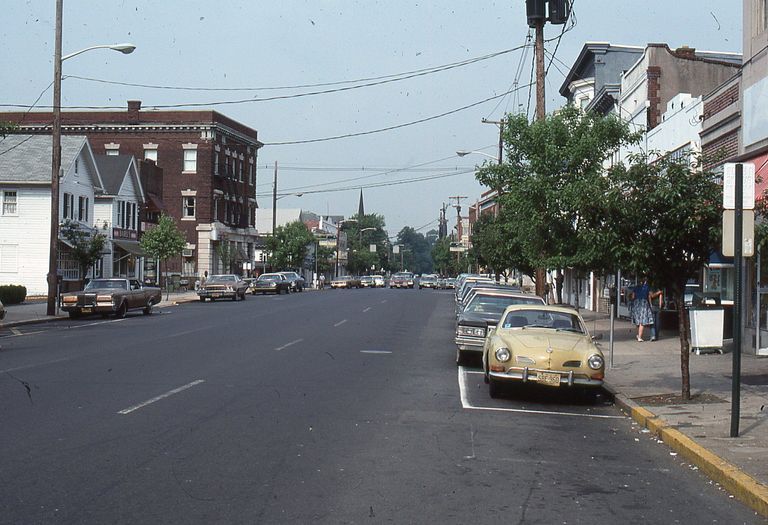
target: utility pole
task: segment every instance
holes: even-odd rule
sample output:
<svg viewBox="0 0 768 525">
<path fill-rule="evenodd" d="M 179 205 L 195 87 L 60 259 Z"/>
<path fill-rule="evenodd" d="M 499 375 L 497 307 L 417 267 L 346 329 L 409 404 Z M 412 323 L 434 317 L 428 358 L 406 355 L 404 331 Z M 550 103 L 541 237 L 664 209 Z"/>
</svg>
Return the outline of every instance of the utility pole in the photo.
<svg viewBox="0 0 768 525">
<path fill-rule="evenodd" d="M 51 193 L 51 210 L 50 233 L 49 260 L 47 307 L 46 311 L 47 315 L 56 315 L 56 308 L 58 281 L 58 246 L 59 224 L 59 185 L 61 165 L 61 84 L 62 52 L 62 36 L 63 0 L 56 0 L 55 38 L 53 105 L 52 148 Z"/>
<path fill-rule="evenodd" d="M 278 166 L 277 161 L 275 161 L 274 170 L 273 193 L 273 197 L 272 202 L 273 206 L 272 229 L 272 235 L 275 236 L 276 224 L 277 202 L 277 188 L 278 170 Z"/>
<path fill-rule="evenodd" d="M 439 227 L 439 239 L 444 239 L 447 235 L 447 227 L 446 210 L 447 206 L 444 202 L 440 210 Z"/>
<path fill-rule="evenodd" d="M 461 208 L 460 204 L 461 200 L 467 198 L 466 196 L 452 196 L 448 199 L 455 199 L 457 204 L 453 205 L 457 212 L 457 243 L 461 243 Z M 461 251 L 457 251 L 457 270 L 460 270 L 461 258 Z"/>
<path fill-rule="evenodd" d="M 546 115 L 545 100 L 545 77 L 544 54 L 544 26 L 547 20 L 556 25 L 566 24 L 570 13 L 571 0 L 526 0 L 526 9 L 528 25 L 535 30 L 536 88 L 536 120 L 540 121 L 544 120 Z M 535 268 L 535 283 L 537 296 L 544 296 L 545 290 L 546 269 L 542 268 Z M 549 16 L 547 16 L 547 4 L 549 8 Z"/>
</svg>

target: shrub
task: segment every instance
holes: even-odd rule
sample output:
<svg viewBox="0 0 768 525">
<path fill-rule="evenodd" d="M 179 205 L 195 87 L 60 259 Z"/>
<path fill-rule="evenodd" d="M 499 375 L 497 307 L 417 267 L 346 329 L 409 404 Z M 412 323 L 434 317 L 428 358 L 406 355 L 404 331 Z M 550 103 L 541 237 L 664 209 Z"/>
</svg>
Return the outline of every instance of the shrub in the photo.
<svg viewBox="0 0 768 525">
<path fill-rule="evenodd" d="M 2 285 L 0 288 L 0 301 L 4 304 L 17 304 L 21 303 L 25 300 L 27 292 L 26 287 L 19 285 Z"/>
</svg>

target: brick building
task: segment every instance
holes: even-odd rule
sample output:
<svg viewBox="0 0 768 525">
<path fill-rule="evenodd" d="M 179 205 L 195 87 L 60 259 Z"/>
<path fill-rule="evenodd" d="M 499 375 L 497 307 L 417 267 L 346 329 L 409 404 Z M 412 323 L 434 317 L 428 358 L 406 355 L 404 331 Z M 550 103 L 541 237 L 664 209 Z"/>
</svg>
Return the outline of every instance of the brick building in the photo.
<svg viewBox="0 0 768 525">
<path fill-rule="evenodd" d="M 150 168 L 142 169 L 142 180 L 153 194 L 142 211 L 142 221 L 151 223 L 161 210 L 173 217 L 186 237 L 187 244 L 182 256 L 169 262 L 169 274 L 193 277 L 204 273 L 228 272 L 242 267 L 242 262 L 252 261 L 257 234 L 255 223 L 256 195 L 256 165 L 258 149 L 262 146 L 255 130 L 212 110 L 188 111 L 141 111 L 141 101 L 128 101 L 127 111 L 62 112 L 62 134 L 87 135 L 95 154 L 118 155 L 132 155 L 138 160 L 154 161 L 162 171 L 162 183 L 153 185 Z M 49 134 L 52 117 L 51 112 L 0 113 L 0 121 L 20 122 L 20 133 Z M 228 243 L 236 255 L 231 268 L 224 268 L 215 250 L 222 243 Z"/>
</svg>

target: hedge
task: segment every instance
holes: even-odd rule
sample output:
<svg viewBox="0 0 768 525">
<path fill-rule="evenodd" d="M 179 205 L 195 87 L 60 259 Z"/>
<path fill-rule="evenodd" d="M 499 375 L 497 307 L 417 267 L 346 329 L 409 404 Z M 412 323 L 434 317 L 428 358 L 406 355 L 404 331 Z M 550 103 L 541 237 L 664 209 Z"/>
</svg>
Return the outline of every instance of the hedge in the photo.
<svg viewBox="0 0 768 525">
<path fill-rule="evenodd" d="M 21 303 L 25 300 L 27 292 L 26 287 L 19 285 L 0 285 L 0 301 L 4 304 L 17 304 Z"/>
</svg>

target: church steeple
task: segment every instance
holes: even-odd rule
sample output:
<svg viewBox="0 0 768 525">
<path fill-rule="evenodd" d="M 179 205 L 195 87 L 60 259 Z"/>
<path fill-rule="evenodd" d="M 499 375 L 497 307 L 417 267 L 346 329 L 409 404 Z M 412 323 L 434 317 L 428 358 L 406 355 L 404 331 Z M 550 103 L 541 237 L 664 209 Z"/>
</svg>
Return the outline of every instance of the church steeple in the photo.
<svg viewBox="0 0 768 525">
<path fill-rule="evenodd" d="M 364 207 L 363 194 L 362 188 L 361 187 L 359 200 L 358 215 L 361 216 L 361 217 L 365 215 Z"/>
</svg>

